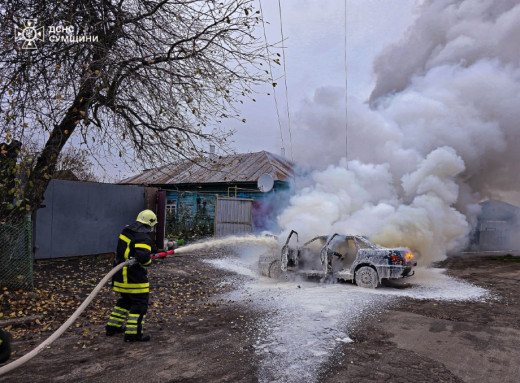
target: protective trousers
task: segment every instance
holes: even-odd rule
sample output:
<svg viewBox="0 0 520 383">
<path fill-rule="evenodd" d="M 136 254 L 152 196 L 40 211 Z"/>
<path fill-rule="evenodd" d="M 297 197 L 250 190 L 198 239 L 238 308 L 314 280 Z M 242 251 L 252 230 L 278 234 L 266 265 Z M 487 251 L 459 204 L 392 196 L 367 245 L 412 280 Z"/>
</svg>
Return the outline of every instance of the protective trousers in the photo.
<svg viewBox="0 0 520 383">
<path fill-rule="evenodd" d="M 107 326 L 120 330 L 126 320 L 125 336 L 141 336 L 143 332 L 143 326 L 145 321 L 149 298 L 149 293 L 121 293 L 121 296 L 118 300 L 108 320 Z"/>
</svg>

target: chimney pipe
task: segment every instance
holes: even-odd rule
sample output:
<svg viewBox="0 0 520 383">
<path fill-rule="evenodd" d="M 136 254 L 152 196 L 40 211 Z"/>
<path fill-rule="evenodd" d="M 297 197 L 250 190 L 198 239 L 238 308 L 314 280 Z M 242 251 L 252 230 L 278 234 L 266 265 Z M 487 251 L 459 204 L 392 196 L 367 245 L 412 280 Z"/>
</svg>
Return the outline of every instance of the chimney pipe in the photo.
<svg viewBox="0 0 520 383">
<path fill-rule="evenodd" d="M 281 156 L 285 158 L 285 148 L 282 147 L 281 150 Z"/>
<path fill-rule="evenodd" d="M 210 144 L 209 148 L 210 150 L 209 156 L 210 160 L 213 160 L 215 157 L 215 146 L 214 144 Z"/>
</svg>

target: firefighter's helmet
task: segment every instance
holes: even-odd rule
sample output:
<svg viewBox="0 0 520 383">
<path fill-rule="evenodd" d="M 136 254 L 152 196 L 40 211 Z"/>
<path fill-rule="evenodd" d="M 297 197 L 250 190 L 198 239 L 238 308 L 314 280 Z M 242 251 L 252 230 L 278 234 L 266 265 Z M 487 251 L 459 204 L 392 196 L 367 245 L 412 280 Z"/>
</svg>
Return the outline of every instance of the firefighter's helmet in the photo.
<svg viewBox="0 0 520 383">
<path fill-rule="evenodd" d="M 148 225 L 152 227 L 157 223 L 157 218 L 154 212 L 148 209 L 141 211 L 138 215 L 136 221 Z"/>
</svg>

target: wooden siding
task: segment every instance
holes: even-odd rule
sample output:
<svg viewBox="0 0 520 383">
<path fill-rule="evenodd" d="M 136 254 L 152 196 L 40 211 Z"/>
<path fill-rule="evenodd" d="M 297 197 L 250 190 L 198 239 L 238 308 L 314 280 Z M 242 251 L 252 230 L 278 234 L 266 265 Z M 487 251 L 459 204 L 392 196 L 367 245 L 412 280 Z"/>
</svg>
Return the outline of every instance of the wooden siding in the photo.
<svg viewBox="0 0 520 383">
<path fill-rule="evenodd" d="M 225 236 L 246 233 L 250 233 L 252 230 L 252 213 L 253 209 L 252 200 L 248 199 L 218 198 L 216 207 L 215 228 L 215 236 Z"/>
</svg>

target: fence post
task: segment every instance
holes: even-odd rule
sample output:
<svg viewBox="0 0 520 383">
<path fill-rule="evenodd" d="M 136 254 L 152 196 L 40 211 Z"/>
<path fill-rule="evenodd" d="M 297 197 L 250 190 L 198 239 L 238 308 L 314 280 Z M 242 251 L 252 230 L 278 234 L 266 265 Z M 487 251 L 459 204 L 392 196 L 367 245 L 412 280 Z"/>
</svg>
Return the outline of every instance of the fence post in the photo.
<svg viewBox="0 0 520 383">
<path fill-rule="evenodd" d="M 26 259 L 28 266 L 28 275 L 27 277 L 30 290 L 33 289 L 33 250 L 32 231 L 33 227 L 30 213 L 28 214 L 26 216 L 26 225 L 25 229 L 26 233 L 26 241 L 27 255 Z"/>
</svg>

